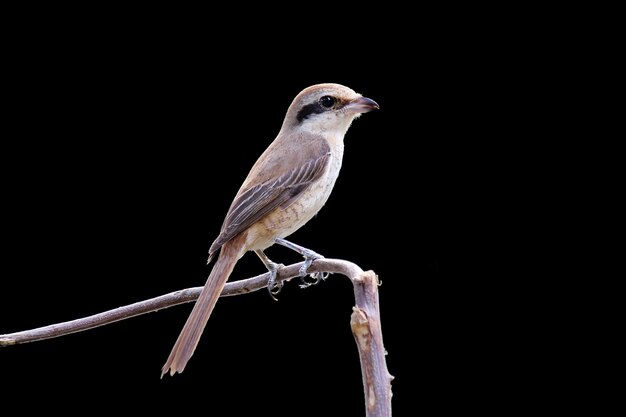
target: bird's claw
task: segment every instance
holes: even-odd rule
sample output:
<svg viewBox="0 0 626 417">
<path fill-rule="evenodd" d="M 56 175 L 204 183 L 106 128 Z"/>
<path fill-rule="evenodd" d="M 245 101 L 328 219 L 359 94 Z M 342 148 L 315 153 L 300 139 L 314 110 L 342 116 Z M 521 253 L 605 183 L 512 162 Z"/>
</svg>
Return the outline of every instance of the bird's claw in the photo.
<svg viewBox="0 0 626 417">
<path fill-rule="evenodd" d="M 308 275 L 302 276 L 300 278 L 302 283 L 298 286 L 303 289 L 310 287 L 310 286 L 319 284 L 322 280 L 324 280 L 328 278 L 329 274 L 328 272 L 316 272 Z M 313 277 L 313 281 L 307 281 L 307 276 Z"/>
<path fill-rule="evenodd" d="M 300 288 L 307 288 L 313 285 L 318 285 L 321 281 L 326 279 L 330 274 L 326 272 L 314 272 L 309 274 L 308 270 L 314 260 L 323 258 L 323 256 L 313 252 L 312 252 L 305 255 L 305 261 L 299 270 L 299 273 L 302 284 L 301 283 Z M 307 276 L 310 276 L 314 281 L 307 281 Z"/>
<path fill-rule="evenodd" d="M 281 291 L 284 284 L 283 280 L 277 283 L 276 280 L 277 272 L 277 268 L 276 268 L 269 271 L 270 276 L 268 280 L 267 288 L 270 295 L 275 301 L 278 301 L 276 297 Z"/>
<path fill-rule="evenodd" d="M 299 275 L 303 280 L 308 274 L 308 270 L 314 259 L 318 259 L 311 256 L 307 256 L 304 263 L 299 270 Z"/>
<path fill-rule="evenodd" d="M 323 256 L 315 252 L 281 238 L 276 238 L 274 242 L 291 249 L 302 255 L 305 260 L 298 272 L 302 282 L 300 286 L 302 288 L 307 288 L 312 285 L 316 285 L 322 280 L 326 279 L 330 274 L 326 273 L 314 272 L 310 274 L 308 271 L 314 260 L 325 258 Z M 311 282 L 307 281 L 306 278 L 309 274 L 314 280 Z"/>
</svg>

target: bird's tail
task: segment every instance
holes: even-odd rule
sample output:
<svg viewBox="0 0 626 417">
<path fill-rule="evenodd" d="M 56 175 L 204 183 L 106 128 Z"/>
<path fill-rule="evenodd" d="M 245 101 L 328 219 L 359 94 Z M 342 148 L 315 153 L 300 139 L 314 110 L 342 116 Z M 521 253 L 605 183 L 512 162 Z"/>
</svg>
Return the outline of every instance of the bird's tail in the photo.
<svg viewBox="0 0 626 417">
<path fill-rule="evenodd" d="M 241 256 L 241 239 L 236 238 L 224 244 L 202 291 L 175 344 L 162 370 L 161 378 L 169 371 L 172 376 L 177 372 L 181 373 L 193 354 L 212 311 L 236 263 Z"/>
</svg>

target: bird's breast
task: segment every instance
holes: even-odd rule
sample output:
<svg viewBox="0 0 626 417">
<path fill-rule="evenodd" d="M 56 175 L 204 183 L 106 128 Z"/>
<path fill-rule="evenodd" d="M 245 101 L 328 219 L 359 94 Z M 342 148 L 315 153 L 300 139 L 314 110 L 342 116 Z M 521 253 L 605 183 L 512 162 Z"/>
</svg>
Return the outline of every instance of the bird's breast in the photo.
<svg viewBox="0 0 626 417">
<path fill-rule="evenodd" d="M 343 144 L 332 148 L 329 162 L 322 175 L 310 185 L 287 207 L 279 207 L 267 215 L 263 220 L 252 227 L 248 236 L 249 248 L 254 249 L 264 249 L 272 245 L 277 237 L 285 238 L 300 228 L 318 213 L 330 196 L 341 168 L 343 153 Z"/>
</svg>

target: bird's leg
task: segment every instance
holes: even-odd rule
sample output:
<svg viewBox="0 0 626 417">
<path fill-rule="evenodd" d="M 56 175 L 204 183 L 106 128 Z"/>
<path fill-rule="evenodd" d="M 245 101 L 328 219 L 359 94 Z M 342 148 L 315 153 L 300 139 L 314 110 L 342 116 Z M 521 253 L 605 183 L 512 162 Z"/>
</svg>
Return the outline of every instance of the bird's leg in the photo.
<svg viewBox="0 0 626 417">
<path fill-rule="evenodd" d="M 267 287 L 271 297 L 275 300 L 277 300 L 276 296 L 279 294 L 284 284 L 283 282 L 276 283 L 276 278 L 279 265 L 273 262 L 266 256 L 262 250 L 255 250 L 255 252 L 264 264 L 268 270 L 270 275 Z"/>
<path fill-rule="evenodd" d="M 302 281 L 301 288 L 306 288 L 312 285 L 318 284 L 322 280 L 328 278 L 328 273 L 314 273 L 310 274 L 314 281 L 310 282 L 306 281 L 306 277 L 308 274 L 308 270 L 314 260 L 324 258 L 323 256 L 311 250 L 298 245 L 281 238 L 275 238 L 276 243 L 286 247 L 295 251 L 303 256 L 305 260 L 304 265 L 300 268 L 299 273 Z"/>
</svg>

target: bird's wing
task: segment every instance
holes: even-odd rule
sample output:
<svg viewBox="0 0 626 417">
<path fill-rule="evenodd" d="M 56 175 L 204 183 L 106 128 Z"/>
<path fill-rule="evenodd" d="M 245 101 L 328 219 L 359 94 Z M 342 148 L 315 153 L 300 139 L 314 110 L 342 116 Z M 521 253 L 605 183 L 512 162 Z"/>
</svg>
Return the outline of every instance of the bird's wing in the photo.
<svg viewBox="0 0 626 417">
<path fill-rule="evenodd" d="M 321 176 L 329 162 L 330 152 L 325 152 L 316 158 L 310 159 L 305 163 L 284 173 L 278 177 L 254 186 L 245 190 L 241 190 L 233 202 L 227 214 L 219 236 L 214 242 L 209 250 L 212 255 L 225 243 L 279 206 L 286 208 L 313 182 Z"/>
</svg>

